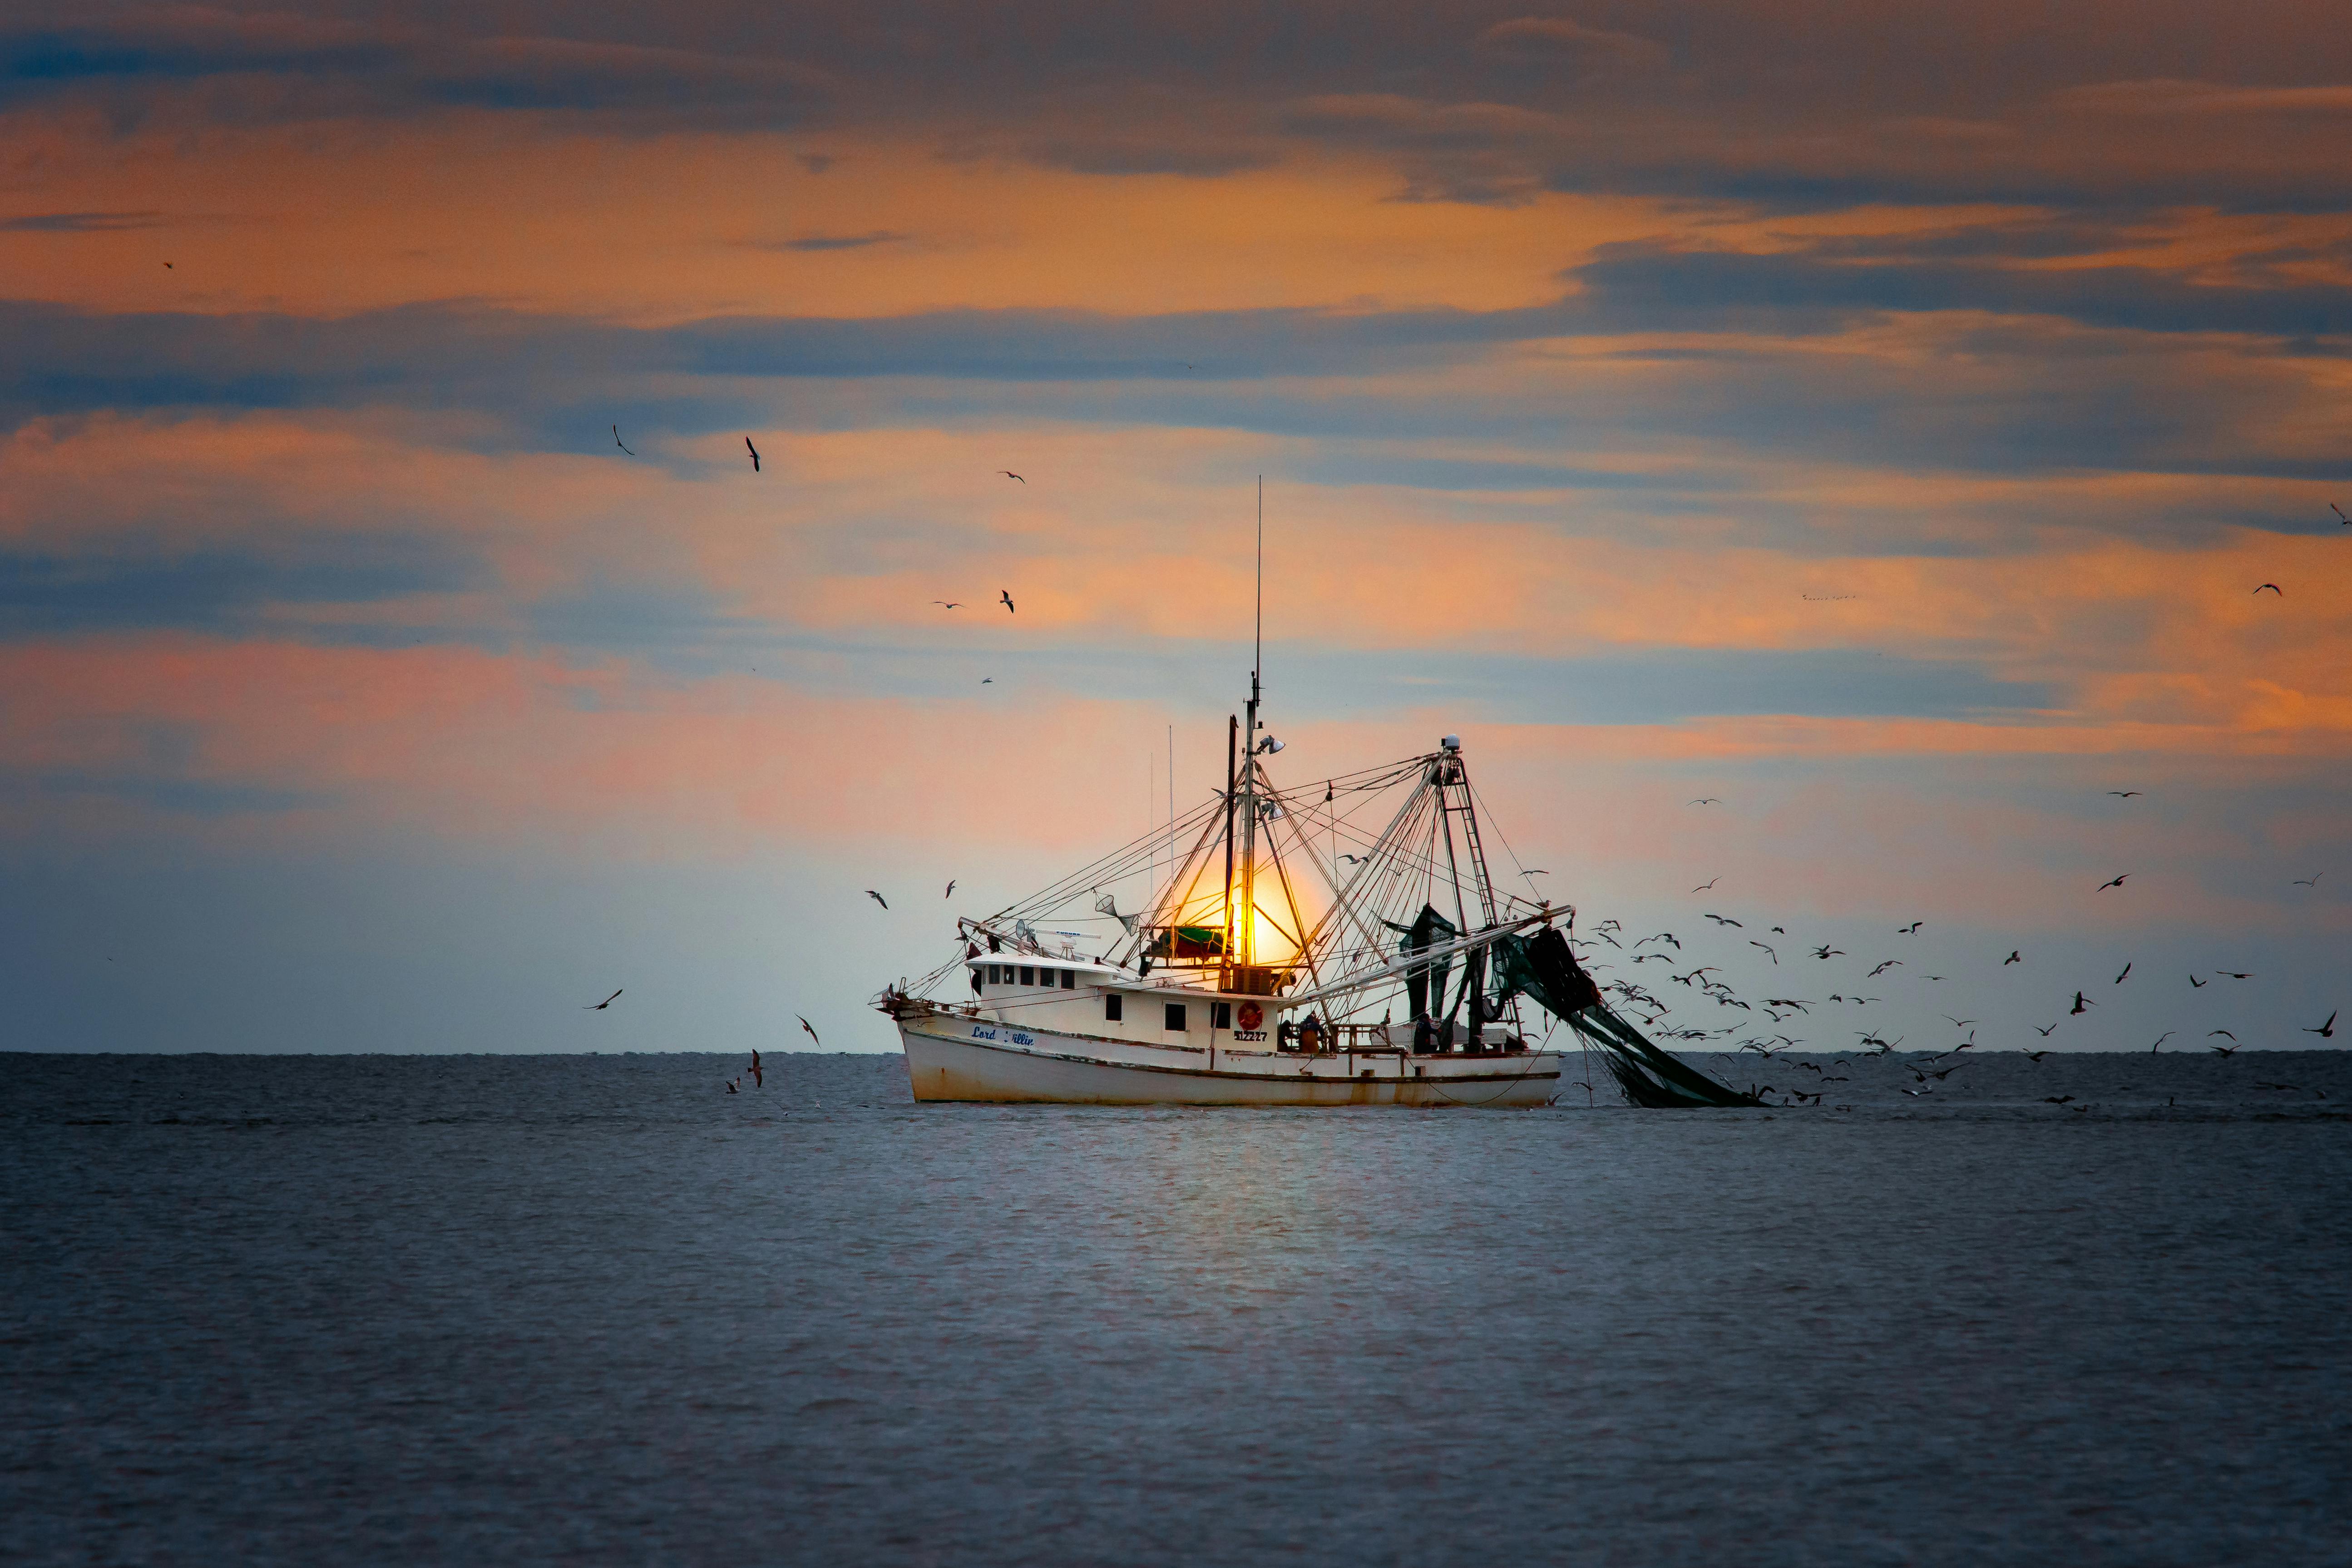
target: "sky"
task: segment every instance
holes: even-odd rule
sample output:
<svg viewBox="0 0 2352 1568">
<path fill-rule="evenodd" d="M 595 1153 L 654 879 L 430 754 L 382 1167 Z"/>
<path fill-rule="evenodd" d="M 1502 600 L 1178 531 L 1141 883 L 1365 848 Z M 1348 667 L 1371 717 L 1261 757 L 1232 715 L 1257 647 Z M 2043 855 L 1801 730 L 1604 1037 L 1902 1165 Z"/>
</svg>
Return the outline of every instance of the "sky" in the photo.
<svg viewBox="0 0 2352 1568">
<path fill-rule="evenodd" d="M 2352 990 L 2352 33 L 2333 4 L 642 4 L 70 7 L 0 0 L 0 958 L 5 1049 L 340 1051 L 792 1049 L 895 1049 L 873 994 L 953 952 L 953 918 L 1007 906 L 1137 834 L 1214 788 L 1250 664 L 1255 484 L 1264 476 L 1267 709 L 1291 782 L 1373 765 L 1459 733 L 1498 833 L 1581 921 L 1673 932 L 1743 989 L 1815 999 L 1800 1038 L 2112 1050 L 2299 1047 Z"/>
</svg>

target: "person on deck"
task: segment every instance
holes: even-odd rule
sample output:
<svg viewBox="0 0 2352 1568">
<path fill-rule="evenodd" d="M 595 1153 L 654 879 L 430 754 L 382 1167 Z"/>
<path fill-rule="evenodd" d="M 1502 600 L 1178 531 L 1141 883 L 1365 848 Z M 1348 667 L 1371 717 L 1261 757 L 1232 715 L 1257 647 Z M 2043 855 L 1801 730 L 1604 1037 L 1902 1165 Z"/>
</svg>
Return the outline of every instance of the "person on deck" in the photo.
<svg viewBox="0 0 2352 1568">
<path fill-rule="evenodd" d="M 1432 1054 L 1435 1048 L 1435 1029 L 1433 1022 L 1425 1013 L 1415 1017 L 1412 1049 L 1415 1054 Z"/>
<path fill-rule="evenodd" d="M 1316 1053 L 1321 1049 L 1323 1031 L 1322 1026 L 1317 1015 L 1310 1012 L 1299 1025 L 1299 1044 L 1302 1050 L 1308 1053 Z"/>
</svg>

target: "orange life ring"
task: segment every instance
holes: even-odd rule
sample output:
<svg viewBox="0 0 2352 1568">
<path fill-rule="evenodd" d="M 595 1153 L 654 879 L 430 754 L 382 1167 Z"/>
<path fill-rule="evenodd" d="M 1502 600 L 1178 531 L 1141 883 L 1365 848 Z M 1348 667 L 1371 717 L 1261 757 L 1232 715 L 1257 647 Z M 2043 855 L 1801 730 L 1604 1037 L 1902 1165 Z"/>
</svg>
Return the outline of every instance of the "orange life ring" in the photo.
<svg viewBox="0 0 2352 1568">
<path fill-rule="evenodd" d="M 1255 1002 L 1244 1002 L 1237 1010 L 1236 1020 L 1240 1029 L 1255 1031 L 1263 1024 L 1264 1016 L 1262 1008 Z"/>
</svg>

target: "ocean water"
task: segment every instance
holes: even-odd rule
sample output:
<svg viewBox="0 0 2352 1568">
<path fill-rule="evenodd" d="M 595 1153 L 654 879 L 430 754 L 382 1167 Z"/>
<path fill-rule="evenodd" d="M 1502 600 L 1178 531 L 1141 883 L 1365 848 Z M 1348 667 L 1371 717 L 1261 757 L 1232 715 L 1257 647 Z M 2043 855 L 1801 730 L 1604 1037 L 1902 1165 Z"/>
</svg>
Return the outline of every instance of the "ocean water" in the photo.
<svg viewBox="0 0 2352 1568">
<path fill-rule="evenodd" d="M 2312 1563 L 2352 1561 L 2352 1058 L 2329 1052 L 1980 1058 L 1912 1100 L 1925 1058 L 1716 1061 L 1735 1082 L 1842 1078 L 1819 1108 L 1734 1111 L 1258 1111 L 914 1106 L 897 1058 L 771 1055 L 765 1089 L 722 1092 L 741 1058 L 0 1057 L 0 1557 L 14 1563 Z"/>
</svg>

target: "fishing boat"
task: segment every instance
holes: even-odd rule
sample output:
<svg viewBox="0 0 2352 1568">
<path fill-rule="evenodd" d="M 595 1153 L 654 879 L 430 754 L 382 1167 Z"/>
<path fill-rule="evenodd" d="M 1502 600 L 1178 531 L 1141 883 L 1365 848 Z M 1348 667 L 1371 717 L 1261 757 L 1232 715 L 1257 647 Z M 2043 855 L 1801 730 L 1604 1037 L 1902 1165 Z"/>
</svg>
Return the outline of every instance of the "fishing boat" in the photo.
<svg viewBox="0 0 2352 1568">
<path fill-rule="evenodd" d="M 1572 946 L 1576 909 L 1544 898 L 1524 867 L 1498 887 L 1486 847 L 1480 805 L 1458 735 L 1445 735 L 1433 752 L 1286 788 L 1271 766 L 1283 746 L 1263 720 L 1263 499 L 1261 493 L 1257 649 L 1244 712 L 1228 717 L 1224 788 L 1139 838 L 993 916 L 957 921 L 957 952 L 922 978 L 885 988 L 875 1004 L 897 1024 L 917 1100 L 1218 1106 L 1547 1106 L 1560 1097 L 1569 1047 L 1599 1059 L 1629 1104 L 1658 1108 L 1757 1104 L 1659 1048 L 1609 1006 Z"/>
</svg>

